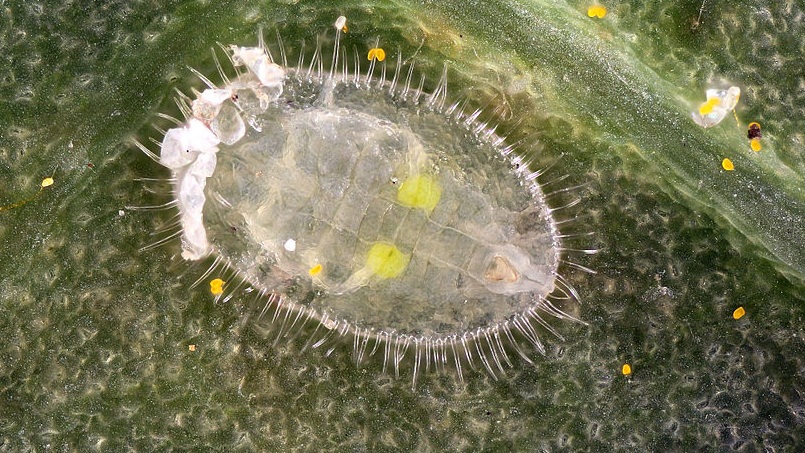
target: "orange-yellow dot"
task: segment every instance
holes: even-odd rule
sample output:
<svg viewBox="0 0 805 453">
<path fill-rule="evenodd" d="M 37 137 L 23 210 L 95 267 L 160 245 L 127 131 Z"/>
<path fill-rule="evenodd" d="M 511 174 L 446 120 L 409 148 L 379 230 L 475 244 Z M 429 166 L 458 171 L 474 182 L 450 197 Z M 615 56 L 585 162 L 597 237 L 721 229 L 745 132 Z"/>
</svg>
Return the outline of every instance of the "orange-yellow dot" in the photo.
<svg viewBox="0 0 805 453">
<path fill-rule="evenodd" d="M 310 268 L 308 272 L 310 276 L 315 276 L 322 272 L 323 266 L 320 264 L 316 264 L 316 265 L 311 268 Z"/>
<path fill-rule="evenodd" d="M 595 4 L 590 6 L 589 6 L 587 11 L 588 17 L 593 17 L 604 18 L 607 13 L 607 8 L 602 5 Z"/>
<path fill-rule="evenodd" d="M 725 157 L 722 161 L 722 168 L 727 171 L 732 171 L 734 170 L 734 166 L 733 162 L 729 159 Z"/>
<path fill-rule="evenodd" d="M 628 376 L 632 374 L 632 369 L 630 365 L 631 364 L 625 363 L 622 367 L 622 373 L 624 376 Z"/>
<path fill-rule="evenodd" d="M 41 183 L 41 188 L 49 187 L 50 186 L 54 184 L 54 179 L 50 177 L 46 177 L 48 178 L 44 178 Z"/>
<path fill-rule="evenodd" d="M 750 140 L 750 146 L 753 151 L 758 152 L 762 149 L 761 144 L 759 139 L 755 138 L 755 139 Z"/>
<path fill-rule="evenodd" d="M 385 51 L 381 48 L 373 48 L 369 50 L 368 55 L 368 60 L 372 61 L 370 60 L 384 61 L 386 54 L 385 56 Z"/>
<path fill-rule="evenodd" d="M 225 281 L 219 278 L 216 278 L 210 282 L 210 290 L 213 295 L 217 296 L 221 294 L 222 294 Z"/>
<path fill-rule="evenodd" d="M 188 345 L 188 349 L 191 353 L 192 352 L 196 351 L 196 346 L 195 344 L 192 344 Z"/>
<path fill-rule="evenodd" d="M 733 315 L 733 319 L 737 320 L 743 317 L 746 313 L 745 309 L 741 306 L 734 310 Z"/>
</svg>

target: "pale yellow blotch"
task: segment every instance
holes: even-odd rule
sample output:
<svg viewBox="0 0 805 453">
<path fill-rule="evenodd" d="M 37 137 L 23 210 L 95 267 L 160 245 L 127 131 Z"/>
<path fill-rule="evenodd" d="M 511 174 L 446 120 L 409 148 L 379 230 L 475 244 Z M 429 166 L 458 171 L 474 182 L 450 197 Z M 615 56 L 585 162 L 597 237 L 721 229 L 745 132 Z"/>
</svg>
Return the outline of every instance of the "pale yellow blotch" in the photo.
<svg viewBox="0 0 805 453">
<path fill-rule="evenodd" d="M 188 350 L 191 352 L 195 352 L 196 350 L 196 346 L 195 344 L 192 344 L 188 345 Z"/>
<path fill-rule="evenodd" d="M 722 168 L 727 171 L 732 171 L 734 170 L 734 166 L 733 162 L 729 159 L 725 157 L 722 161 Z"/>
<path fill-rule="evenodd" d="M 308 270 L 309 275 L 312 276 L 316 276 L 322 272 L 323 268 L 324 267 L 320 264 L 316 264 Z"/>
<path fill-rule="evenodd" d="M 406 268 L 410 260 L 410 256 L 405 254 L 392 244 L 381 242 L 376 242 L 370 249 L 366 259 L 366 267 L 375 275 L 381 278 L 386 279 L 398 277 Z"/>
<path fill-rule="evenodd" d="M 378 61 L 384 61 L 386 56 L 384 49 L 380 48 L 373 48 L 369 50 L 367 58 L 371 61 L 376 59 Z"/>
<path fill-rule="evenodd" d="M 607 9 L 603 5 L 596 4 L 589 6 L 587 11 L 588 17 L 604 18 L 607 13 Z"/>
<path fill-rule="evenodd" d="M 628 376 L 632 374 L 632 369 L 630 364 L 626 363 L 622 365 L 622 373 L 624 376 Z"/>
<path fill-rule="evenodd" d="M 223 287 L 226 282 L 220 278 L 216 278 L 210 282 L 210 291 L 213 295 L 217 296 L 223 293 Z"/>
<path fill-rule="evenodd" d="M 429 213 L 434 209 L 440 200 L 442 191 L 440 184 L 432 177 L 426 175 L 416 175 L 403 182 L 398 190 L 397 199 L 402 205 L 413 208 L 419 208 L 424 210 Z"/>
<path fill-rule="evenodd" d="M 745 309 L 741 306 L 734 310 L 733 315 L 733 319 L 737 320 L 743 317 L 746 313 Z"/>
<path fill-rule="evenodd" d="M 41 188 L 45 188 L 50 186 L 54 184 L 55 180 L 51 177 L 46 177 L 48 178 L 44 178 L 41 183 Z"/>
</svg>

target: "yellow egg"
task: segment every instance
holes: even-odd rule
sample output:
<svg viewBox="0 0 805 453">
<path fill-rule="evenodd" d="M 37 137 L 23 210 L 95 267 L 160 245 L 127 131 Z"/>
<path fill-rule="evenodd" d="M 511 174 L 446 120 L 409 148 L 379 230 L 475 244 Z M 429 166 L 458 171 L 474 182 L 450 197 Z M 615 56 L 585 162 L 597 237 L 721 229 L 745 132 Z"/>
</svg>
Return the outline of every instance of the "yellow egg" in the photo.
<svg viewBox="0 0 805 453">
<path fill-rule="evenodd" d="M 369 50 L 368 55 L 368 60 L 372 61 L 370 60 L 384 61 L 385 57 L 386 57 L 385 52 L 382 48 L 373 48 Z"/>
<path fill-rule="evenodd" d="M 317 264 L 310 268 L 308 272 L 310 276 L 315 276 L 321 273 L 323 267 L 321 264 Z"/>
<path fill-rule="evenodd" d="M 589 17 L 593 17 L 604 18 L 607 13 L 607 9 L 604 6 L 595 4 L 597 5 L 592 5 L 588 8 L 587 13 Z"/>
<path fill-rule="evenodd" d="M 213 295 L 217 296 L 221 294 L 222 294 L 225 281 L 219 278 L 216 278 L 210 282 L 210 290 Z"/>
</svg>

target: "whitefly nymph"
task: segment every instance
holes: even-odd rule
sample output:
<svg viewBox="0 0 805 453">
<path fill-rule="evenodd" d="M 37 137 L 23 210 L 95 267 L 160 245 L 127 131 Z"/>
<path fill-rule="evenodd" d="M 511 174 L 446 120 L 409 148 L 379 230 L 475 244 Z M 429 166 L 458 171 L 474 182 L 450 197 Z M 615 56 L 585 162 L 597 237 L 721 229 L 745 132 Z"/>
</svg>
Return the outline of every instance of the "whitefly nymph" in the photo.
<svg viewBox="0 0 805 453">
<path fill-rule="evenodd" d="M 198 282 L 210 281 L 212 293 L 221 299 L 255 290 L 265 313 L 286 330 L 305 323 L 316 323 L 313 347 L 333 341 L 353 341 L 356 363 L 370 356 L 381 357 L 384 369 L 411 368 L 414 384 L 422 369 L 454 369 L 460 379 L 465 368 L 485 368 L 494 376 L 510 365 L 512 352 L 531 362 L 530 351 L 545 352 L 538 330 L 553 331 L 542 314 L 573 319 L 551 303 L 558 299 L 578 299 L 575 290 L 558 274 L 566 249 L 536 172 L 491 126 L 478 120 L 481 110 L 468 111 L 448 101 L 446 69 L 433 90 L 424 92 L 424 80 L 399 58 L 387 68 L 383 49 L 370 49 L 367 69 L 362 72 L 357 50 L 351 60 L 341 45 L 346 19 L 338 18 L 332 59 L 325 62 L 319 47 L 311 57 L 289 66 L 281 42 L 276 60 L 260 35 L 258 47 L 223 46 L 233 70 L 218 65 L 219 84 L 198 73 L 207 88 L 176 98 L 184 117 L 154 142 L 159 154 L 140 144 L 139 148 L 171 172 L 174 199 L 168 206 L 178 208 L 178 228 L 157 245 L 179 235 L 184 260 L 212 262 Z"/>
</svg>

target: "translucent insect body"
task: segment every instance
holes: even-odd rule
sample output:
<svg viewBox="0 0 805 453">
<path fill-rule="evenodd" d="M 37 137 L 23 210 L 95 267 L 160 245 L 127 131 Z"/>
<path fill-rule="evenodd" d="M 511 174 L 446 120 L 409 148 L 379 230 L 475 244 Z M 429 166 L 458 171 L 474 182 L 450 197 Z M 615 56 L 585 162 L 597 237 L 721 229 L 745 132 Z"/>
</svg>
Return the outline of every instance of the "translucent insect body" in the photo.
<svg viewBox="0 0 805 453">
<path fill-rule="evenodd" d="M 559 235 L 543 192 L 527 165 L 489 126 L 476 121 L 478 111 L 467 116 L 456 104 L 446 105 L 446 72 L 431 94 L 412 84 L 413 68 L 404 71 L 400 60 L 388 81 L 385 66 L 376 77 L 376 64 L 385 65 L 385 52 L 373 47 L 367 73 L 347 72 L 339 41 L 347 22 L 339 17 L 332 66 L 324 70 L 319 48 L 307 66 L 289 67 L 285 61 L 275 62 L 265 46 L 224 48 L 238 75 L 229 77 L 220 66 L 221 87 L 199 74 L 208 87 L 193 98 L 181 96 L 178 102 L 187 119 L 165 133 L 158 156 L 139 146 L 170 171 L 181 223 L 182 255 L 188 261 L 216 257 L 206 277 L 219 269 L 233 272 L 268 301 L 298 319 L 316 319 L 331 333 L 354 335 L 357 362 L 363 357 L 370 342 L 396 370 L 409 345 L 414 347 L 414 380 L 421 360 L 442 367 L 450 360 L 458 371 L 478 357 L 490 372 L 509 362 L 503 340 L 528 360 L 520 345 L 523 340 L 543 352 L 534 324 L 547 326 L 538 312 L 569 318 L 550 303 L 550 298 L 575 298 L 575 292 L 557 273 L 560 257 Z M 226 290 L 220 278 L 210 288 L 216 297 Z"/>
<path fill-rule="evenodd" d="M 720 123 L 728 114 L 734 110 L 740 98 L 740 89 L 734 86 L 727 89 L 708 89 L 706 92 L 707 101 L 699 106 L 698 110 L 691 113 L 693 121 L 702 127 L 707 128 L 714 126 Z"/>
</svg>

